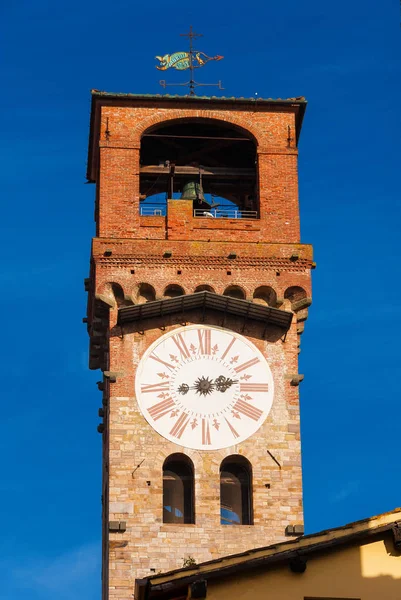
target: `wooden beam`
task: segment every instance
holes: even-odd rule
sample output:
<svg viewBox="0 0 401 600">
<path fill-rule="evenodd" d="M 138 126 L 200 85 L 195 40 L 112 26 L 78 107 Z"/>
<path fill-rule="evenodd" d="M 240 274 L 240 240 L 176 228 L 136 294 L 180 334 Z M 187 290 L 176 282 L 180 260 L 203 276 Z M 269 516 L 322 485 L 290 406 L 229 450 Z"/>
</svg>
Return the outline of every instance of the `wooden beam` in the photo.
<svg viewBox="0 0 401 600">
<path fill-rule="evenodd" d="M 228 168 L 226 167 L 202 166 L 202 168 L 190 166 L 179 166 L 177 165 L 175 169 L 175 176 L 180 175 L 199 175 L 199 173 L 206 177 L 211 176 L 243 178 L 244 177 L 252 178 L 256 177 L 256 173 L 255 169 L 249 168 Z M 140 174 L 142 175 L 146 174 L 159 175 L 164 174 L 169 175 L 170 171 L 169 166 L 165 167 L 164 165 L 147 165 L 140 167 Z"/>
</svg>

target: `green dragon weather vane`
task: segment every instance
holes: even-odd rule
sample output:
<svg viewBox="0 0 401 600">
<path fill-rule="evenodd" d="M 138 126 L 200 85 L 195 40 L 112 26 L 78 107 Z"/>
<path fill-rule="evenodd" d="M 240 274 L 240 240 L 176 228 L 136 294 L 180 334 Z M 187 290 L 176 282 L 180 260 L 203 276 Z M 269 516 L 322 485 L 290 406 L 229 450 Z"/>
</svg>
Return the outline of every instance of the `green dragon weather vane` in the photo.
<svg viewBox="0 0 401 600">
<path fill-rule="evenodd" d="M 221 81 L 215 84 L 207 84 L 196 82 L 194 78 L 194 69 L 202 67 L 208 62 L 213 60 L 216 61 L 223 59 L 225 57 L 218 55 L 211 57 L 200 51 L 193 49 L 193 39 L 203 35 L 193 32 L 191 24 L 189 33 L 179 35 L 189 38 L 189 52 L 176 52 L 172 54 L 168 54 L 154 57 L 159 61 L 159 65 L 156 65 L 156 69 L 163 71 L 172 68 L 181 71 L 190 69 L 190 80 L 184 83 L 168 83 L 164 80 L 159 81 L 160 85 L 164 88 L 168 86 L 189 86 L 189 95 L 194 96 L 196 87 L 203 86 L 216 86 L 220 89 L 224 89 L 221 84 Z"/>
</svg>

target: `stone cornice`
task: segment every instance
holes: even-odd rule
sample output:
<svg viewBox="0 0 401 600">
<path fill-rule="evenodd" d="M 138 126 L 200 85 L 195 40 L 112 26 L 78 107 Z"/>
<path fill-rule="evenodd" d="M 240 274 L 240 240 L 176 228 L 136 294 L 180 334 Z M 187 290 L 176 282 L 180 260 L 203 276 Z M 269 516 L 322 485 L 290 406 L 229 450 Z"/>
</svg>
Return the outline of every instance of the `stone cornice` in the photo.
<svg viewBox="0 0 401 600">
<path fill-rule="evenodd" d="M 168 259 L 164 258 L 159 255 L 150 255 L 145 255 L 119 256 L 111 257 L 99 256 L 95 257 L 95 262 L 103 267 L 126 266 L 142 266 L 148 268 L 172 267 L 183 266 L 190 268 L 217 269 L 225 268 L 236 269 L 251 267 L 262 269 L 272 269 L 292 271 L 303 271 L 314 268 L 312 260 L 302 259 L 294 260 L 283 258 L 247 257 L 237 257 L 236 259 L 230 260 L 225 257 L 212 257 L 176 255 Z"/>
</svg>

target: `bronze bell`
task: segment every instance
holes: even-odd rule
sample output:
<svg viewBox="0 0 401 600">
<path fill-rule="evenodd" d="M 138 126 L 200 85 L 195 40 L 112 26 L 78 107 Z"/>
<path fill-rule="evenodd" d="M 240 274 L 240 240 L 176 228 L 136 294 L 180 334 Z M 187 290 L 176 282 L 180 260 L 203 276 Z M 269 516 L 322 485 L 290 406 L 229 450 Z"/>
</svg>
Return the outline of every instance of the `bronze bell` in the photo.
<svg viewBox="0 0 401 600">
<path fill-rule="evenodd" d="M 204 199 L 202 187 L 200 183 L 194 181 L 190 181 L 184 184 L 182 192 L 181 199 L 186 199 L 195 201 L 196 200 L 202 200 Z"/>
</svg>

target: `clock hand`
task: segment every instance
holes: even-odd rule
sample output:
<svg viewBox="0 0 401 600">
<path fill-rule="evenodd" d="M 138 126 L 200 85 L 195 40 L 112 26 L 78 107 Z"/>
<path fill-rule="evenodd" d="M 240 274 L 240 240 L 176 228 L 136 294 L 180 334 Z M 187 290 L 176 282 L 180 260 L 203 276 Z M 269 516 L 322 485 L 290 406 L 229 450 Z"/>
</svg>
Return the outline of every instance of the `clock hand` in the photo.
<svg viewBox="0 0 401 600">
<path fill-rule="evenodd" d="M 187 394 L 190 389 L 194 389 L 198 393 L 205 396 L 210 394 L 215 389 L 218 391 L 223 393 L 233 385 L 239 381 L 230 378 L 222 376 L 217 377 L 215 381 L 203 376 L 198 378 L 193 386 L 189 386 L 184 383 L 179 386 L 177 391 L 182 395 Z"/>
<path fill-rule="evenodd" d="M 220 377 L 217 377 L 214 383 L 216 390 L 217 390 L 223 393 L 233 385 L 233 384 L 238 383 L 238 380 L 234 380 L 228 377 L 227 378 L 223 376 L 218 376 Z"/>
<path fill-rule="evenodd" d="M 210 394 L 214 389 L 214 384 L 213 380 L 207 377 L 201 376 L 196 380 L 194 385 L 190 387 L 187 383 L 180 384 L 177 390 L 181 395 L 187 394 L 190 389 L 194 389 L 198 394 L 205 396 Z"/>
<path fill-rule="evenodd" d="M 187 383 L 180 384 L 177 390 L 181 395 L 187 394 L 190 389 L 194 389 L 198 394 L 205 396 L 210 394 L 214 389 L 214 385 L 213 380 L 207 377 L 201 376 L 196 380 L 194 385 L 190 387 Z"/>
</svg>

